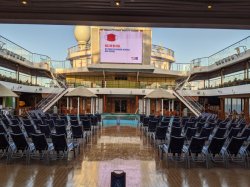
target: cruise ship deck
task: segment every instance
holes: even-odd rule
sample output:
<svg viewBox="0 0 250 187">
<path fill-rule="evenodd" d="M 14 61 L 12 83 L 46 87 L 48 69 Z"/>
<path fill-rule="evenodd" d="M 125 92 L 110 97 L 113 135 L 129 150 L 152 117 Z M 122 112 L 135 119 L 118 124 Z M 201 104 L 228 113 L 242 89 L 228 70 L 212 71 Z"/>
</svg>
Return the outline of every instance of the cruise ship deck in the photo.
<svg viewBox="0 0 250 187">
<path fill-rule="evenodd" d="M 26 0 L 12 1 L 0 0 L 0 187 L 250 187 L 250 35 L 250 1 L 245 0 L 239 1 L 199 0 L 193 1 L 175 0 L 112 0 L 84 1 L 80 0 L 68 1 Z"/>
<path fill-rule="evenodd" d="M 166 158 L 162 161 L 158 155 L 157 151 L 146 137 L 142 135 L 140 129 L 127 126 L 113 126 L 111 127 L 104 127 L 98 131 L 97 136 L 93 136 L 91 140 L 74 160 L 69 158 L 67 165 L 64 161 L 51 161 L 49 165 L 44 164 L 40 161 L 33 161 L 28 165 L 25 164 L 25 159 L 23 162 L 19 161 L 6 165 L 5 160 L 2 160 L 0 164 L 0 186 L 17 187 L 45 186 L 48 187 L 52 186 L 56 187 L 73 186 L 96 187 L 106 187 L 110 186 L 110 173 L 115 169 L 123 169 L 126 173 L 126 183 L 128 187 L 163 187 L 167 186 L 176 187 L 206 186 L 210 187 L 229 186 L 235 186 L 247 187 L 250 183 L 250 171 L 239 165 L 229 165 L 229 169 L 222 167 L 206 169 L 203 162 L 190 169 L 186 169 L 183 163 L 175 164 L 171 162 L 167 167 Z"/>
</svg>

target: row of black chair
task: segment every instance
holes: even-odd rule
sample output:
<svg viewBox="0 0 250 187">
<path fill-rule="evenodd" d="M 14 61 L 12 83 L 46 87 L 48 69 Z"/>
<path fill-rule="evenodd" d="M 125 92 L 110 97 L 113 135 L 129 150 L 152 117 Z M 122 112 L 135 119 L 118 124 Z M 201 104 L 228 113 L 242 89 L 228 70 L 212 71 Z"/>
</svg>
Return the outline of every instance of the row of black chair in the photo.
<svg viewBox="0 0 250 187">
<path fill-rule="evenodd" d="M 188 168 L 190 168 L 190 161 L 195 162 L 205 162 L 208 169 L 211 161 L 216 162 L 223 162 L 227 168 L 229 161 L 238 162 L 244 163 L 244 164 L 249 166 L 250 150 L 250 144 L 244 146 L 245 137 L 232 137 L 229 142 L 226 142 L 226 137 L 222 138 L 213 137 L 211 141 L 206 145 L 206 138 L 198 137 L 192 137 L 190 144 L 185 145 L 185 137 L 179 137 L 171 136 L 169 144 L 164 144 L 159 146 L 159 152 L 161 152 L 161 157 L 162 159 L 165 152 L 167 156 L 167 160 L 171 159 L 178 162 L 181 161 L 186 161 Z"/>
<path fill-rule="evenodd" d="M 52 142 L 50 144 L 47 140 L 44 134 L 32 134 L 31 137 L 32 142 L 28 140 L 23 133 L 18 134 L 10 133 L 10 137 L 3 133 L 0 133 L 0 154 L 1 158 L 5 156 L 8 162 L 14 158 L 20 158 L 25 157 L 28 164 L 30 162 L 30 158 L 39 159 L 46 159 L 48 163 L 50 159 L 64 158 L 68 159 L 68 153 L 73 150 L 75 158 L 77 149 L 80 154 L 80 146 L 78 141 L 68 142 L 64 134 L 56 135 L 58 134 L 52 134 L 51 137 Z"/>
<path fill-rule="evenodd" d="M 247 128 L 245 120 L 234 121 L 229 119 L 224 120 L 224 121 L 216 119 L 192 118 L 162 118 L 162 121 L 158 121 L 154 119 L 150 120 L 148 117 L 144 117 L 141 126 L 147 136 L 151 137 L 156 146 L 158 141 L 164 142 L 158 146 L 161 153 L 162 157 L 164 153 L 167 153 L 167 157 L 177 161 L 186 161 L 188 167 L 190 167 L 190 161 L 199 162 L 205 162 L 208 168 L 210 161 L 218 162 L 216 161 L 223 161 L 227 165 L 230 160 L 249 164 L 249 154 L 250 146 L 245 146 L 245 144 L 249 145 L 248 141 L 250 134 L 250 128 Z M 146 120 L 146 126 L 145 123 L 145 118 Z"/>
</svg>

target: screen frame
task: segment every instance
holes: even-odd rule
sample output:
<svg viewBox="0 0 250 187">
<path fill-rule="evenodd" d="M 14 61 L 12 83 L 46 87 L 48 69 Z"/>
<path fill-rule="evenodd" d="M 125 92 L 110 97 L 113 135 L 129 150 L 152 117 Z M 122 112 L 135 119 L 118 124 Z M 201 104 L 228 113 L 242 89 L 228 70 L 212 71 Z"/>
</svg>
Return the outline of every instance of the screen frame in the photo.
<svg viewBox="0 0 250 187">
<path fill-rule="evenodd" d="M 125 29 L 127 30 L 121 29 L 99 29 L 99 63 L 102 64 L 120 64 L 135 65 L 143 65 L 144 63 L 144 34 L 143 30 L 135 30 L 133 29 L 129 30 Z M 142 48 L 141 57 L 141 61 L 140 63 L 136 63 L 120 62 L 102 62 L 101 59 L 101 32 L 103 31 L 124 31 L 137 32 L 141 32 L 142 34 L 142 38 L 141 42 Z"/>
</svg>

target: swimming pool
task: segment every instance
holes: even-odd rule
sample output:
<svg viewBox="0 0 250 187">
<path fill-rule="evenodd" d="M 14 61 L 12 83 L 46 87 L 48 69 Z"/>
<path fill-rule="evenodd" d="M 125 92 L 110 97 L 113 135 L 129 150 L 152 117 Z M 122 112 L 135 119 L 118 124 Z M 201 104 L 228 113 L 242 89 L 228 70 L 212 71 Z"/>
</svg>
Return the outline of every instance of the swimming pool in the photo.
<svg viewBox="0 0 250 187">
<path fill-rule="evenodd" d="M 139 123 L 140 116 L 137 114 L 103 114 L 101 115 L 102 119 L 102 125 L 105 126 L 114 126 L 118 125 L 123 126 L 128 126 L 137 127 Z"/>
</svg>

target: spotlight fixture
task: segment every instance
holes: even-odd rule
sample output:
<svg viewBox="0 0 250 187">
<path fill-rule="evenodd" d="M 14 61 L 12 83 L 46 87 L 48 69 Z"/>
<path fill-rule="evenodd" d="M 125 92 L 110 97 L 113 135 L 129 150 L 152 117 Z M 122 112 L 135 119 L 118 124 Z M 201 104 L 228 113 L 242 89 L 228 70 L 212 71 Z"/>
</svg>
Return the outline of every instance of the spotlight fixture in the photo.
<svg viewBox="0 0 250 187">
<path fill-rule="evenodd" d="M 21 0 L 21 4 L 23 5 L 27 5 L 28 3 L 28 1 L 26 0 Z"/>
<path fill-rule="evenodd" d="M 210 10 L 212 9 L 212 5 L 210 4 L 206 7 Z"/>
<path fill-rule="evenodd" d="M 124 6 L 123 5 L 123 1 L 121 0 L 112 0 L 111 2 L 111 6 L 118 7 Z"/>
<path fill-rule="evenodd" d="M 120 6 L 120 2 L 118 1 L 116 1 L 115 4 L 118 8 Z"/>
</svg>

